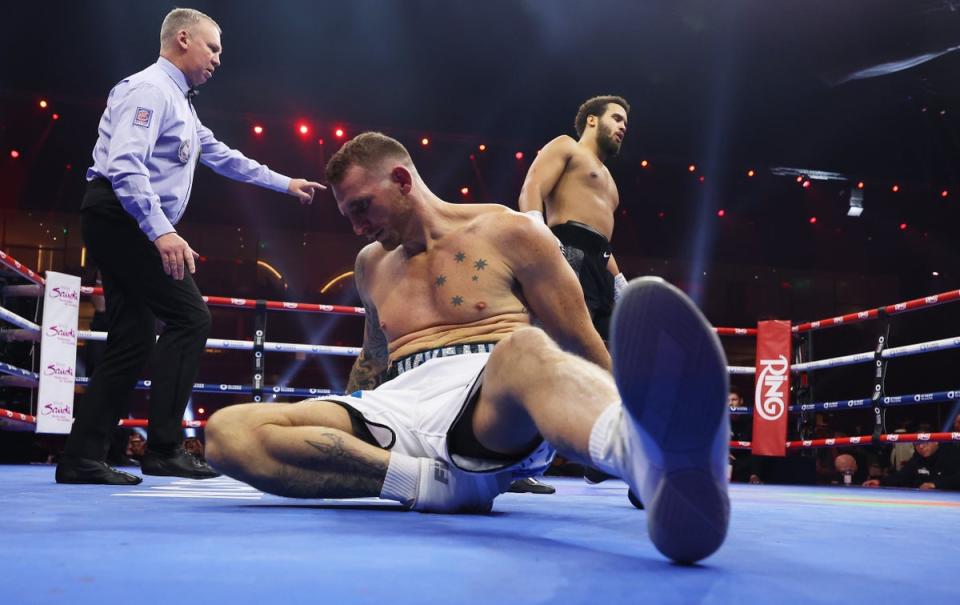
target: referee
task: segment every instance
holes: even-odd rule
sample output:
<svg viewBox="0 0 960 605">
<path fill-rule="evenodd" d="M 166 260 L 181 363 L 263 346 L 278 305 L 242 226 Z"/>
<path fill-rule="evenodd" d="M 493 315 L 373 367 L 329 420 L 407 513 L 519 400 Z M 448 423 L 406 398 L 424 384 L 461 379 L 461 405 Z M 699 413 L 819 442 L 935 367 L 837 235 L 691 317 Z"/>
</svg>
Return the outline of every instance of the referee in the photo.
<svg viewBox="0 0 960 605">
<path fill-rule="evenodd" d="M 319 183 L 286 177 L 218 141 L 210 130 L 202 125 L 191 102 L 197 87 L 207 82 L 219 67 L 221 51 L 220 28 L 210 17 L 194 9 L 173 9 L 162 22 L 158 62 L 123 80 L 112 89 L 101 122 L 81 209 L 83 239 L 90 255 L 101 270 L 107 311 L 108 337 L 103 357 L 76 412 L 76 418 L 55 475 L 57 483 L 136 485 L 142 478 L 110 467 L 105 460 L 112 430 L 127 411 L 129 397 L 152 352 L 153 364 L 147 449 L 140 467 L 144 474 L 204 479 L 217 476 L 215 470 L 183 449 L 181 423 L 210 327 L 210 315 L 191 276 L 198 255 L 174 229 L 188 205 L 197 161 L 227 177 L 292 195 L 309 204 L 317 190 L 324 189 Z M 156 339 L 156 318 L 163 322 L 162 334 Z"/>
</svg>

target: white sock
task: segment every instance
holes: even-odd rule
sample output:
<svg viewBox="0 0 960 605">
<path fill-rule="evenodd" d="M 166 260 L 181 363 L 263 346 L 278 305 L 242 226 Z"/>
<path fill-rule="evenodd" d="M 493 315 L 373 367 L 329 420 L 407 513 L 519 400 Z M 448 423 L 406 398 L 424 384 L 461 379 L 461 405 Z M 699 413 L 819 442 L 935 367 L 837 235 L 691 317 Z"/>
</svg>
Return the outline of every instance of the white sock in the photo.
<svg viewBox="0 0 960 605">
<path fill-rule="evenodd" d="M 381 492 L 380 498 L 399 502 L 408 507 L 412 507 L 417 498 L 419 487 L 421 471 L 420 459 L 397 453 L 391 453 L 386 474 Z"/>
<path fill-rule="evenodd" d="M 627 453 L 621 428 L 624 411 L 621 403 L 617 401 L 606 408 L 596 420 L 592 429 L 589 442 L 589 452 L 591 463 L 600 470 L 617 477 L 622 477 L 624 472 Z"/>
</svg>

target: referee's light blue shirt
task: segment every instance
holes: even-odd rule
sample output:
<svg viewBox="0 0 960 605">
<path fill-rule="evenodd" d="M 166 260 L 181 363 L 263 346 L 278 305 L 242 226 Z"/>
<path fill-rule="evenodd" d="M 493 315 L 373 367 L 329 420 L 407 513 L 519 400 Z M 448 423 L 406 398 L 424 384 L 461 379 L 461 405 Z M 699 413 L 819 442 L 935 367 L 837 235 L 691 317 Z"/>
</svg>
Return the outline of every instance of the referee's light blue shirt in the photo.
<svg viewBox="0 0 960 605">
<path fill-rule="evenodd" d="M 287 192 L 291 180 L 218 141 L 210 130 L 202 125 L 186 95 L 189 85 L 184 74 L 167 59 L 160 57 L 156 63 L 118 83 L 111 91 L 99 125 L 99 137 L 93 152 L 93 165 L 87 171 L 86 180 L 102 177 L 109 180 L 124 209 L 133 216 L 151 241 L 164 234 L 175 231 L 174 226 L 181 218 L 189 200 L 197 159 L 223 176 L 282 192 Z"/>
</svg>

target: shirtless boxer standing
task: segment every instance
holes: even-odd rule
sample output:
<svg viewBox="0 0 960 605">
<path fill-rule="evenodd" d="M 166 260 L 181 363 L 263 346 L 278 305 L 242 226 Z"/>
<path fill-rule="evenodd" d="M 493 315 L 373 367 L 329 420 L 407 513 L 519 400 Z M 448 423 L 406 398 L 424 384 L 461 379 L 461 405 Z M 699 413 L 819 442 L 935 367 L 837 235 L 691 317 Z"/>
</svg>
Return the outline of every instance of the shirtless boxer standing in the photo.
<svg viewBox="0 0 960 605">
<path fill-rule="evenodd" d="M 619 203 L 618 189 L 604 162 L 618 153 L 626 132 L 629 106 L 623 98 L 616 96 L 597 96 L 581 104 L 575 119 L 575 126 L 579 141 L 564 134 L 554 139 L 542 148 L 528 171 L 519 199 L 520 210 L 544 220 L 564 246 L 564 254 L 578 276 L 593 323 L 604 340 L 608 339 L 608 328 L 616 292 L 621 291 L 627 284 L 612 255 L 610 244 L 614 228 L 614 213 Z"/>
<path fill-rule="evenodd" d="M 717 337 L 695 306 L 677 289 L 656 278 L 638 279 L 627 287 L 612 319 L 610 356 L 593 328 L 575 277 L 545 225 L 498 205 L 451 205 L 434 195 L 419 176 L 404 146 L 380 133 L 365 133 L 346 144 L 330 160 L 326 171 L 341 213 L 351 221 L 354 231 L 372 241 L 357 257 L 356 281 L 367 312 L 363 349 L 350 381 L 367 389 L 352 396 L 330 396 L 293 404 L 243 404 L 219 410 L 207 424 L 207 458 L 214 467 L 259 489 L 292 498 L 346 498 L 379 496 L 420 512 L 487 512 L 511 480 L 541 473 L 555 452 L 623 478 L 647 503 L 647 529 L 656 548 L 675 561 L 694 562 L 716 551 L 725 537 L 729 516 L 726 475 L 728 429 L 726 361 Z M 396 377 L 373 388 L 387 366 Z M 544 329 L 529 327 L 533 315 Z"/>
</svg>

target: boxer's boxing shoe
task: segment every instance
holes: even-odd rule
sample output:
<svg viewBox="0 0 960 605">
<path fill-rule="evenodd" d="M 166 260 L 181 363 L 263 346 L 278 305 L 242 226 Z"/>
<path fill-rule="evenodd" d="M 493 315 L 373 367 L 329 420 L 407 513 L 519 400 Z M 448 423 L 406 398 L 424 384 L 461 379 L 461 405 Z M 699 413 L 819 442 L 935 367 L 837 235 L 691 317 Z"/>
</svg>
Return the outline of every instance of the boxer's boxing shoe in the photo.
<svg viewBox="0 0 960 605">
<path fill-rule="evenodd" d="M 419 462 L 420 466 L 420 473 L 417 496 L 410 507 L 418 512 L 437 513 L 468 513 L 485 514 L 491 511 L 494 498 L 507 488 L 496 475 L 489 473 L 469 473 L 450 466 L 445 461 L 426 458 L 421 458 Z"/>
<path fill-rule="evenodd" d="M 642 278 L 630 282 L 618 302 L 611 320 L 611 352 L 614 376 L 625 410 L 619 422 L 626 468 L 622 474 L 646 507 L 649 536 L 659 551 L 676 562 L 691 563 L 707 557 L 719 548 L 727 533 L 730 513 L 726 471 L 729 448 L 728 379 L 725 355 L 711 326 L 696 307 L 680 290 L 658 278 Z"/>
</svg>

